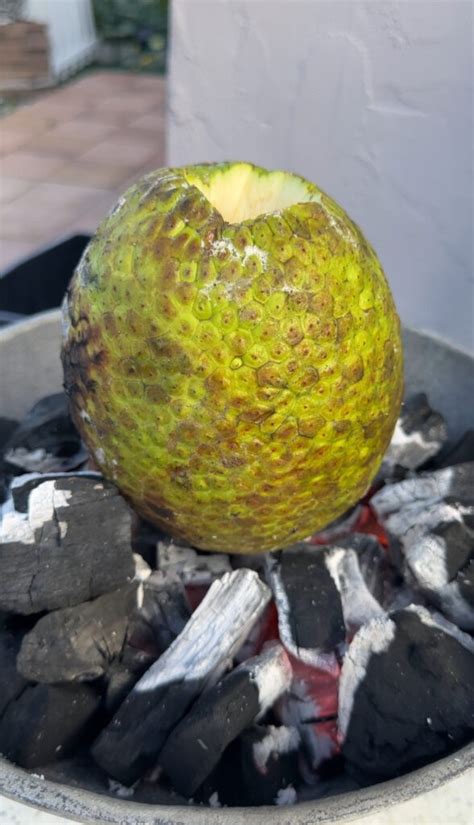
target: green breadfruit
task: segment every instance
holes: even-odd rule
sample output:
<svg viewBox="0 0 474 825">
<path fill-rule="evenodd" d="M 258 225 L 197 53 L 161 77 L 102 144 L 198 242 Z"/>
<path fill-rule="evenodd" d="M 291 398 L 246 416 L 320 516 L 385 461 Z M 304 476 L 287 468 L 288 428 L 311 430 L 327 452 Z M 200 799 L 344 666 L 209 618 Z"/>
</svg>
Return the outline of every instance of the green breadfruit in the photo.
<svg viewBox="0 0 474 825">
<path fill-rule="evenodd" d="M 345 212 L 313 184 L 285 172 L 270 172 L 243 162 L 156 170 L 127 191 L 96 232 L 78 267 L 65 300 L 64 376 L 76 424 L 103 474 L 114 481 L 139 513 L 169 533 L 203 549 L 246 553 L 286 546 L 329 524 L 364 494 L 377 471 L 392 434 L 402 398 L 402 354 L 399 321 L 387 282 L 375 253 Z"/>
</svg>

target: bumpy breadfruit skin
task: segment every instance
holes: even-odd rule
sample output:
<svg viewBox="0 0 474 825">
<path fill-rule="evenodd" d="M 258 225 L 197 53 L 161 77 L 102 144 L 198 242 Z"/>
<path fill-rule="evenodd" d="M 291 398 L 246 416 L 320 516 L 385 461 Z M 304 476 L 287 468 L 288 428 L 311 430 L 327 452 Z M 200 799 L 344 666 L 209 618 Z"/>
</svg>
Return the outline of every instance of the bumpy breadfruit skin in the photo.
<svg viewBox="0 0 474 825">
<path fill-rule="evenodd" d="M 105 476 L 114 481 L 139 513 L 171 534 L 203 549 L 239 553 L 266 551 L 296 542 L 331 522 L 365 493 L 378 468 L 393 431 L 402 398 L 402 354 L 399 319 L 379 261 L 358 228 L 335 202 L 309 183 L 320 202 L 303 203 L 235 225 L 226 223 L 197 188 L 186 182 L 181 169 L 161 169 L 137 181 L 105 219 L 83 255 L 65 299 L 63 358 L 65 388 L 70 398 L 75 423 Z M 225 166 L 198 167 L 203 177 Z"/>
</svg>

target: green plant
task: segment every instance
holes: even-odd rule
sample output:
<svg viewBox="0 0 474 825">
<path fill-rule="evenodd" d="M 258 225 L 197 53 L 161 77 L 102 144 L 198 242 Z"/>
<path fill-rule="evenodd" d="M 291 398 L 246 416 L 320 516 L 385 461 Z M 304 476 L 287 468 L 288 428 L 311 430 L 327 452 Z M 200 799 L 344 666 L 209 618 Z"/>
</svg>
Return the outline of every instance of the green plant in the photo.
<svg viewBox="0 0 474 825">
<path fill-rule="evenodd" d="M 149 33 L 149 37 L 166 34 L 168 18 L 168 0 L 120 0 L 93 0 L 95 20 L 99 34 L 106 40 L 123 39 L 142 39 L 145 33 Z"/>
</svg>

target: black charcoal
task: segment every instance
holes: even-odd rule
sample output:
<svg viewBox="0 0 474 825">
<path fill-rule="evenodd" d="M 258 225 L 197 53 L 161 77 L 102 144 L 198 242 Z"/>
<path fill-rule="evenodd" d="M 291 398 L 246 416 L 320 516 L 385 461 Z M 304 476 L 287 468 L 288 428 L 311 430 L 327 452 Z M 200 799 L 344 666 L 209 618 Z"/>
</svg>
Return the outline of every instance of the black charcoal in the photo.
<svg viewBox="0 0 474 825">
<path fill-rule="evenodd" d="M 145 581 L 141 593 L 140 609 L 136 611 L 129 634 L 129 642 L 132 646 L 150 651 L 155 659 L 164 652 L 181 632 L 189 619 L 191 612 L 182 581 L 178 577 L 171 574 L 165 574 L 160 570 L 152 573 Z"/>
<path fill-rule="evenodd" d="M 163 573 L 176 576 L 186 585 L 209 585 L 217 578 L 232 570 L 228 556 L 223 554 L 202 553 L 198 554 L 193 548 L 166 542 L 158 542 L 158 567 Z"/>
<path fill-rule="evenodd" d="M 100 705 L 100 697 L 93 688 L 85 684 L 52 686 L 40 684 L 27 687 L 15 701 L 10 702 L 0 721 L 0 753 L 15 763 L 26 768 L 34 768 L 42 764 L 46 764 L 67 755 L 90 735 L 95 722 L 95 717 Z"/>
<path fill-rule="evenodd" d="M 117 658 L 123 649 L 130 619 L 137 606 L 137 584 L 131 584 L 126 587 L 73 607 L 56 610 L 40 618 L 34 627 L 23 639 L 17 662 L 18 671 L 28 680 L 48 684 L 71 681 L 91 681 L 106 674 L 113 660 Z"/>
<path fill-rule="evenodd" d="M 99 479 L 73 477 L 46 481 L 33 489 L 29 496 L 28 513 L 21 513 L 4 504 L 4 516 L 0 531 L 0 609 L 15 613 L 29 614 L 78 604 L 124 585 L 133 578 L 135 570 L 130 541 L 131 517 L 129 508 L 114 486 Z"/>
<path fill-rule="evenodd" d="M 256 726 L 243 733 L 240 740 L 241 754 L 240 764 L 241 782 L 238 798 L 234 804 L 249 806 L 275 804 L 278 793 L 293 786 L 301 781 L 298 766 L 298 752 L 300 748 L 300 736 L 296 728 L 283 726 L 279 727 L 270 726 Z"/>
<path fill-rule="evenodd" d="M 382 476 L 391 476 L 395 467 L 399 466 L 409 470 L 414 470 L 421 466 L 434 456 L 438 454 L 447 439 L 447 429 L 445 421 L 441 414 L 435 411 L 430 407 L 427 397 L 424 393 L 420 393 L 405 402 L 395 428 L 389 448 L 384 458 L 381 472 Z"/>
<path fill-rule="evenodd" d="M 16 665 L 17 656 L 19 651 L 23 635 L 22 633 L 12 631 L 7 629 L 4 629 L 0 631 L 0 718 L 9 704 L 14 700 L 18 698 L 27 685 L 26 681 L 18 671 Z"/>
<path fill-rule="evenodd" d="M 181 633 L 160 658 L 146 672 L 128 695 L 111 722 L 94 744 L 93 754 L 100 766 L 112 777 L 126 785 L 132 784 L 154 765 L 169 734 L 180 721 L 194 700 L 205 687 L 218 681 L 229 661 L 247 636 L 270 599 L 270 591 L 253 570 L 238 570 L 215 581 Z"/>
<path fill-rule="evenodd" d="M 444 468 L 470 462 L 474 462 L 474 430 L 468 430 L 463 435 L 455 444 L 436 461 L 437 468 Z"/>
<path fill-rule="evenodd" d="M 337 659 L 334 651 L 345 642 L 346 633 L 340 595 L 326 565 L 324 548 L 310 546 L 300 543 L 280 554 L 273 554 L 268 557 L 268 578 L 274 594 L 277 607 L 280 637 L 284 645 L 294 656 L 315 667 L 330 671 L 337 671 Z"/>
<path fill-rule="evenodd" d="M 339 729 L 343 744 L 343 752 L 353 776 L 385 779 L 413 769 L 454 749 L 470 737 L 474 728 L 474 708 L 472 703 L 471 688 L 474 671 L 474 644 L 471 638 L 450 623 L 420 607 L 412 606 L 384 619 L 375 619 L 356 634 L 344 659 L 340 683 L 339 704 Z"/>
<path fill-rule="evenodd" d="M 177 791 L 186 796 L 192 796 L 217 765 L 224 751 L 237 736 L 270 708 L 283 692 L 289 688 L 291 681 L 291 667 L 286 653 L 280 643 L 273 643 L 260 655 L 242 664 L 201 696 L 181 722 L 170 735 L 159 757 L 159 762 Z"/>
<path fill-rule="evenodd" d="M 59 393 L 47 397 L 37 402 L 19 426 L 14 430 L 4 447 L 4 462 L 16 472 L 41 472 L 66 471 L 75 469 L 87 460 L 87 453 L 69 415 L 68 403 L 65 394 Z"/>
</svg>

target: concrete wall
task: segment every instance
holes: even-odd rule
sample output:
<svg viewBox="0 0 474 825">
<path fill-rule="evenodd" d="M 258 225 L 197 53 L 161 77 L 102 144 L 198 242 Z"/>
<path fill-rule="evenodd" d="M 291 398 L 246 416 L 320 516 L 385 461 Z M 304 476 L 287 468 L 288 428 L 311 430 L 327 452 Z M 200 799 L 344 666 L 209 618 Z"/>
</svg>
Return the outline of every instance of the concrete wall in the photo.
<svg viewBox="0 0 474 825">
<path fill-rule="evenodd" d="M 283 167 L 306 175 L 338 200 L 361 226 L 381 257 L 404 322 L 438 333 L 467 348 L 473 348 L 472 173 L 472 6 L 470 0 L 418 2 L 291 0 L 174 0 L 171 38 L 168 158 L 170 164 L 243 158 L 273 168 Z"/>
</svg>

